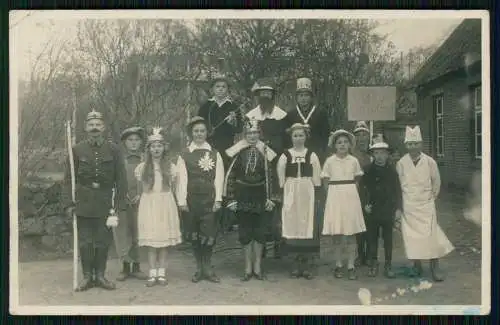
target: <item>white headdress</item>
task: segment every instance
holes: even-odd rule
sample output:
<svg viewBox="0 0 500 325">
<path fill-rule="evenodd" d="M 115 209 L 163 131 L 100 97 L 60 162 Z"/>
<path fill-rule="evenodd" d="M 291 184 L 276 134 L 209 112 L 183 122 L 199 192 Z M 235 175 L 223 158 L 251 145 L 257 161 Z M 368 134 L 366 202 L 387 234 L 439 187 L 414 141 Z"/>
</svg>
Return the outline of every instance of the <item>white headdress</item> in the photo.
<svg viewBox="0 0 500 325">
<path fill-rule="evenodd" d="M 420 129 L 420 128 L 418 125 L 412 128 L 408 126 L 406 126 L 405 139 L 404 141 L 405 143 L 410 142 L 422 142 L 422 137 Z"/>
<path fill-rule="evenodd" d="M 163 142 L 164 140 L 164 138 L 162 134 L 161 135 L 162 129 L 161 127 L 154 127 L 153 130 L 152 134 L 148 136 L 148 143 L 157 142 Z"/>
</svg>

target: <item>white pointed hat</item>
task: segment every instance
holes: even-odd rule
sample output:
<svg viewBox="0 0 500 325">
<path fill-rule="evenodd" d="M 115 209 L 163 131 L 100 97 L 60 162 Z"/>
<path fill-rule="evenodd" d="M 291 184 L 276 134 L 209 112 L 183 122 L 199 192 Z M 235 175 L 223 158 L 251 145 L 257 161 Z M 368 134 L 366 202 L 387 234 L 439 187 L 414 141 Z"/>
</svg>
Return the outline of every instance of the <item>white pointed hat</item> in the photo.
<svg viewBox="0 0 500 325">
<path fill-rule="evenodd" d="M 406 126 L 405 139 L 404 141 L 405 143 L 410 142 L 423 142 L 422 137 L 420 129 L 420 128 L 418 125 L 414 127 Z"/>
</svg>

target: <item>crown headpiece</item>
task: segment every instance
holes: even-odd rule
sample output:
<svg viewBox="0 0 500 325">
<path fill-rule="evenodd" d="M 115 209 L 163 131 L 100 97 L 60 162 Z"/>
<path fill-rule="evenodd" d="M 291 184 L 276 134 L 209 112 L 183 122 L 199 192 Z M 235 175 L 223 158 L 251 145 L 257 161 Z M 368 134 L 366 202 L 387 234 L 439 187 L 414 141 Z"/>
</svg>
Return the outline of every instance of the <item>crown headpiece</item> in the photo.
<svg viewBox="0 0 500 325">
<path fill-rule="evenodd" d="M 152 134 L 148 136 L 148 141 L 149 143 L 156 142 L 163 142 L 164 140 L 164 138 L 161 132 L 162 132 L 163 129 L 160 127 L 153 127 Z"/>
</svg>

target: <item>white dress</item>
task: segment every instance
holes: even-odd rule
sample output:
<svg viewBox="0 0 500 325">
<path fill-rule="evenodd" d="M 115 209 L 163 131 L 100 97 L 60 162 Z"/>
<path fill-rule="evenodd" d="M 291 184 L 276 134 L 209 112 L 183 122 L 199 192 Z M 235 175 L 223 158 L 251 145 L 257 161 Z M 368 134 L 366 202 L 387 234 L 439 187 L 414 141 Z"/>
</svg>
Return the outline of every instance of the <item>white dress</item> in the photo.
<svg viewBox="0 0 500 325">
<path fill-rule="evenodd" d="M 158 164 L 154 162 L 155 176 L 155 180 L 152 190 L 144 189 L 140 199 L 138 210 L 138 245 L 159 248 L 176 245 L 182 242 L 178 209 L 172 190 L 162 191 L 162 175 Z M 145 164 L 142 163 L 137 166 L 135 172 L 136 177 L 140 182 Z M 172 169 L 173 181 L 177 173 L 176 166 L 172 164 Z"/>
<path fill-rule="evenodd" d="M 363 172 L 357 159 L 351 155 L 341 158 L 334 154 L 327 159 L 322 170 L 321 177 L 327 179 L 331 182 L 339 181 L 352 182 L 348 184 L 330 184 L 328 188 L 327 200 L 325 205 L 323 229 L 323 235 L 352 235 L 366 231 L 362 209 L 356 183 L 354 181 L 356 176 L 362 176 Z"/>
<path fill-rule="evenodd" d="M 287 158 L 285 154 L 282 154 L 278 161 L 278 175 L 280 186 L 284 191 L 284 195 L 282 211 L 282 237 L 289 239 L 308 239 L 313 238 L 313 234 L 315 218 L 315 194 L 314 187 L 321 185 L 320 178 L 321 169 L 319 159 L 315 153 L 311 153 L 310 158 L 310 163 L 312 166 L 312 177 L 301 177 L 301 168 L 304 164 L 308 150 L 306 149 L 300 152 L 292 148 L 288 150 L 292 159 L 291 163 L 299 163 L 298 172 L 297 177 L 285 177 L 285 173 L 287 164 Z"/>
<path fill-rule="evenodd" d="M 439 194 L 441 181 L 438 168 L 436 162 L 429 156 L 422 154 L 420 159 L 416 166 L 410 157 L 407 153 L 397 164 L 397 171 L 401 182 L 403 198 L 403 215 L 401 221 L 401 228 L 406 254 L 408 259 L 431 259 L 443 257 L 453 250 L 453 246 L 437 223 L 437 216 L 435 206 L 435 200 Z"/>
</svg>

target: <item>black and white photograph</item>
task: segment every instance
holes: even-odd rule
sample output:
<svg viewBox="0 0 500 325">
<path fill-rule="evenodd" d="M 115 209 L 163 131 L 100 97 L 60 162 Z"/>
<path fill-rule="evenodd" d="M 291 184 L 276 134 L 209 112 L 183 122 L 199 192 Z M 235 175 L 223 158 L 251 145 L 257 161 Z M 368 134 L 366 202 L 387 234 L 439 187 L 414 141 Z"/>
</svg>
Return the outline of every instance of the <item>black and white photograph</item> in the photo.
<svg viewBox="0 0 500 325">
<path fill-rule="evenodd" d="M 9 32 L 10 96 L 10 313 L 20 315 L 161 315 L 178 314 L 315 315 L 482 315 L 490 313 L 491 218 L 490 201 L 490 24 L 488 11 L 320 10 L 19 10 L 10 12 Z"/>
</svg>

